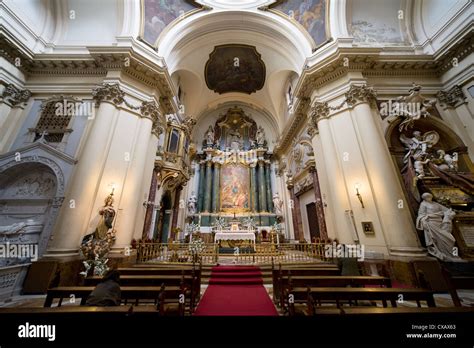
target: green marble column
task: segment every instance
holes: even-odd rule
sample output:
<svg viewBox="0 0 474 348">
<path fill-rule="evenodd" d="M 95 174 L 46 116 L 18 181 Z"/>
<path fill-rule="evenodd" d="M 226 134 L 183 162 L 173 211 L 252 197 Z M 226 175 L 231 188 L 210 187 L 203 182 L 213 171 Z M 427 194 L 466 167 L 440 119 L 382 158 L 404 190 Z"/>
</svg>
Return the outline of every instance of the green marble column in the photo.
<svg viewBox="0 0 474 348">
<path fill-rule="evenodd" d="M 212 163 L 213 162 L 209 161 L 206 164 L 206 182 L 204 190 L 204 212 L 211 212 L 211 201 L 212 181 Z"/>
<path fill-rule="evenodd" d="M 198 198 L 198 212 L 203 212 L 204 210 L 204 188 L 206 180 L 205 177 L 205 172 L 206 168 L 205 163 L 201 163 L 200 166 L 199 179 Z"/>
<path fill-rule="evenodd" d="M 266 190 L 265 179 L 265 165 L 263 161 L 259 161 L 258 166 L 258 172 L 259 180 L 258 178 L 259 194 L 260 212 L 264 212 L 268 211 L 267 208 Z"/>
<path fill-rule="evenodd" d="M 272 164 L 268 163 L 265 166 L 265 172 L 266 186 L 267 204 L 267 208 L 269 212 L 273 212 L 273 203 L 272 196 L 271 177 L 271 165 Z"/>
<path fill-rule="evenodd" d="M 251 208 L 252 212 L 258 212 L 258 195 L 257 174 L 257 168 L 256 166 L 252 166 L 250 167 L 251 179 Z"/>
<path fill-rule="evenodd" d="M 220 164 L 216 163 L 214 165 L 214 170 L 212 192 L 213 192 L 212 197 L 212 212 L 217 213 L 220 209 L 219 201 L 220 193 Z"/>
</svg>

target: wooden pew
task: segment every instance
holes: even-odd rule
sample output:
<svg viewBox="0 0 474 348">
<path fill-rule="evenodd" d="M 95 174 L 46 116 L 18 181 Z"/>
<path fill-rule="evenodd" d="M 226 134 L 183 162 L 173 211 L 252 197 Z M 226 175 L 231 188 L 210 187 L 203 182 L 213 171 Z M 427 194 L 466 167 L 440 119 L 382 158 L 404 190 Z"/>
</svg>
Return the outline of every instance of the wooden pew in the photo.
<svg viewBox="0 0 474 348">
<path fill-rule="evenodd" d="M 390 278 L 378 276 L 294 276 L 290 275 L 280 277 L 279 282 L 279 294 L 276 295 L 280 298 L 280 307 L 285 308 L 284 300 L 287 296 L 289 289 L 297 288 L 318 287 L 359 287 L 370 286 L 391 287 L 391 282 Z"/>
<path fill-rule="evenodd" d="M 288 299 L 291 294 L 294 301 L 286 301 L 288 304 L 288 311 L 290 315 L 294 314 L 294 302 L 300 302 L 306 298 L 309 314 L 314 313 L 316 304 L 322 301 L 335 301 L 337 307 L 341 307 L 341 301 L 348 301 L 356 303 L 360 300 L 373 301 L 382 301 L 383 307 L 387 307 L 389 301 L 393 307 L 397 307 L 397 301 L 401 300 L 406 301 L 416 301 L 418 306 L 421 307 L 420 301 L 425 301 L 429 307 L 436 307 L 432 291 L 424 289 L 379 288 L 314 288 L 308 287 L 306 288 L 294 288 L 289 290 Z"/>
<path fill-rule="evenodd" d="M 448 286 L 448 290 L 452 298 L 453 302 L 456 307 L 462 307 L 461 300 L 457 294 L 457 290 L 470 290 L 474 289 L 474 277 L 470 276 L 453 276 L 443 267 L 441 267 L 443 276 Z"/>
<path fill-rule="evenodd" d="M 183 267 L 177 268 L 179 267 L 131 267 L 127 268 L 120 268 L 116 269 L 120 272 L 122 278 L 126 275 L 177 275 L 194 276 L 194 282 L 192 290 L 195 304 L 199 301 L 201 294 L 201 280 L 202 270 L 201 268 Z"/>
<path fill-rule="evenodd" d="M 184 276 L 186 275 L 125 275 L 120 277 L 120 285 L 129 287 L 132 286 L 139 287 L 158 286 L 163 284 L 167 287 L 179 287 L 189 289 L 186 293 L 186 299 L 189 300 L 189 306 L 191 314 L 194 311 L 197 297 L 196 291 L 198 291 L 196 286 L 197 278 L 191 275 Z M 84 278 L 84 286 L 95 286 L 102 281 L 102 277 L 96 276 Z"/>
<path fill-rule="evenodd" d="M 284 267 L 280 264 L 278 269 L 272 269 L 273 296 L 274 303 L 277 304 L 281 301 L 280 296 L 282 289 L 282 279 L 290 275 L 297 276 L 336 276 L 340 275 L 340 269 L 335 265 L 327 265 L 320 267 L 321 266 L 294 268 L 288 267 Z"/>
<path fill-rule="evenodd" d="M 180 295 L 184 295 L 184 301 L 186 298 L 186 288 L 169 286 L 165 288 L 164 284 L 161 286 L 150 286 L 146 287 L 126 286 L 121 287 L 121 297 L 122 303 L 126 305 L 130 301 L 134 301 L 137 306 L 142 300 L 151 300 L 157 306 L 161 307 L 160 312 L 164 312 L 164 305 L 172 303 L 178 304 L 178 309 L 179 313 L 184 315 L 185 302 L 181 301 L 183 297 Z M 73 298 L 76 304 L 76 299 L 81 298 L 80 305 L 84 306 L 88 297 L 95 287 L 91 286 L 83 286 L 81 287 L 62 287 L 52 288 L 48 290 L 44 305 L 44 307 L 51 307 L 55 299 L 59 299 L 58 307 L 61 307 L 63 300 Z"/>
</svg>

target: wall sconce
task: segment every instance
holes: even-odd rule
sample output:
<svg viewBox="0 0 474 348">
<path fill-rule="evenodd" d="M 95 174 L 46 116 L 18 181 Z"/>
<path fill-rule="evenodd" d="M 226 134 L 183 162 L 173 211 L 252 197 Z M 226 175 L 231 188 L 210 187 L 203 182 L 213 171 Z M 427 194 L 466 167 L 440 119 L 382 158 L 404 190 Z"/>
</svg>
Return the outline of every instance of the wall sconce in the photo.
<svg viewBox="0 0 474 348">
<path fill-rule="evenodd" d="M 360 185 L 358 184 L 356 184 L 355 187 L 356 191 L 356 195 L 359 200 L 361 204 L 362 208 L 365 208 L 361 194 L 359 193 L 359 189 Z"/>
</svg>

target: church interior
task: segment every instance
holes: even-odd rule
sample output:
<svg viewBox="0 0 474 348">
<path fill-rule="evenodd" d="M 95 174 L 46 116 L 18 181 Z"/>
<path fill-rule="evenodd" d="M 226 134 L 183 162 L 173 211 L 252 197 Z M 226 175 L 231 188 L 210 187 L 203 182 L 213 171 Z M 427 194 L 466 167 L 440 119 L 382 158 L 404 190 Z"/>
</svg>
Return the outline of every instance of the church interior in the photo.
<svg viewBox="0 0 474 348">
<path fill-rule="evenodd" d="M 300 317 L 334 323 L 370 319 L 374 323 L 394 319 L 411 324 L 399 328 L 393 338 L 421 342 L 438 337 L 444 344 L 473 339 L 462 327 L 464 320 L 474 320 L 474 10 L 470 0 L 5 0 L 0 1 L 0 322 L 7 327 L 5 341 L 27 343 L 39 334 L 35 327 L 18 327 L 27 320 L 40 323 L 56 317 L 59 340 L 62 319 L 110 320 L 133 325 L 158 321 L 164 326 L 168 317 L 224 317 L 221 326 L 237 317 Z M 416 322 L 429 324 L 459 319 L 459 327 L 433 328 L 423 341 L 406 338 L 411 334 L 427 334 Z"/>
</svg>

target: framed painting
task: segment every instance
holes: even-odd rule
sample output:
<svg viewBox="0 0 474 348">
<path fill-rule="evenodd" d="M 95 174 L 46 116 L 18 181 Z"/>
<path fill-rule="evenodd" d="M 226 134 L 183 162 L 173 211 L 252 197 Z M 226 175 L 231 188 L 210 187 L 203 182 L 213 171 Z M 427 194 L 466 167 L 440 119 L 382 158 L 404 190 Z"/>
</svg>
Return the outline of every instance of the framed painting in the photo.
<svg viewBox="0 0 474 348">
<path fill-rule="evenodd" d="M 250 177 L 249 168 L 242 165 L 228 164 L 221 168 L 221 184 L 220 188 L 221 198 L 221 211 L 226 212 L 249 212 L 250 182 Z"/>
</svg>

